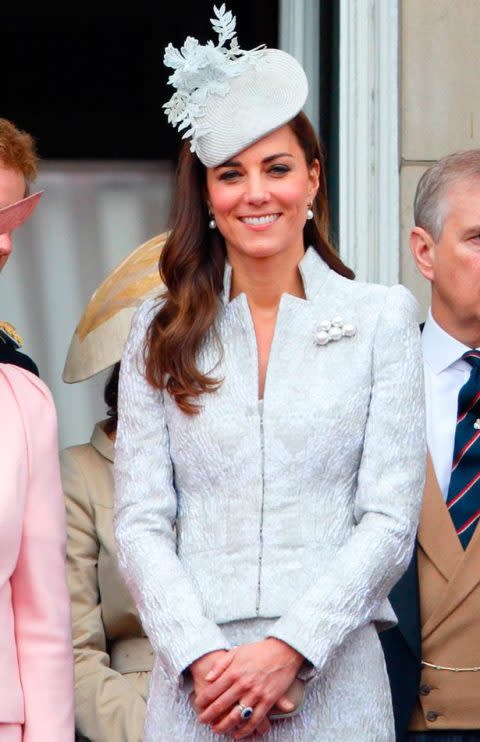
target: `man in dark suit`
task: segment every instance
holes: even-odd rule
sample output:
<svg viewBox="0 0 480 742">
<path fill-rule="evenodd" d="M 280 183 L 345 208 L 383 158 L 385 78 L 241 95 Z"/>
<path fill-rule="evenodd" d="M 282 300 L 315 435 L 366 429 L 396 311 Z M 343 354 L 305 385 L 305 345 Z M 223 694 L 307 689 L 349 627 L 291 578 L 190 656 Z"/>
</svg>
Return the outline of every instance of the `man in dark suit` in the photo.
<svg viewBox="0 0 480 742">
<path fill-rule="evenodd" d="M 35 209 L 41 194 L 28 195 L 30 184 L 36 176 L 38 167 L 38 159 L 32 137 L 25 132 L 19 130 L 8 120 L 0 118 L 0 273 L 4 267 L 12 250 L 12 231 L 25 222 Z M 0 322 L 0 362 L 18 365 L 38 375 L 37 366 L 30 358 L 18 350 L 22 342 L 15 330 L 9 323 Z"/>
<path fill-rule="evenodd" d="M 381 635 L 391 686 L 396 723 L 397 741 L 422 742 L 471 742 L 480 740 L 480 525 L 480 341 L 480 149 L 447 156 L 426 171 L 419 182 L 415 198 L 415 226 L 411 232 L 410 247 L 418 269 L 431 284 L 431 305 L 422 334 L 426 399 L 426 416 L 428 451 L 426 484 L 415 555 L 409 568 L 391 593 L 391 602 L 399 620 L 397 627 Z"/>
</svg>

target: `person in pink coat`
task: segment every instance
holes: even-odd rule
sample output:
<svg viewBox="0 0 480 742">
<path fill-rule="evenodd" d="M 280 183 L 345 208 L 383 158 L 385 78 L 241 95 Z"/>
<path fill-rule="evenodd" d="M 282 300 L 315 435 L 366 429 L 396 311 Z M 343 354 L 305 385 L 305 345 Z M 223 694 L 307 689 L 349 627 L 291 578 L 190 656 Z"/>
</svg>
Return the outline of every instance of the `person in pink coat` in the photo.
<svg viewBox="0 0 480 742">
<path fill-rule="evenodd" d="M 32 372 L 8 363 L 0 364 L 0 742 L 74 742 L 73 688 L 73 660 L 70 630 L 70 605 L 65 576 L 65 545 L 66 537 L 65 508 L 59 473 L 56 412 L 49 390 Z M 4 120 L 0 119 L 0 271 L 11 249 L 11 233 L 32 211 L 32 201 L 24 198 L 28 191 L 28 184 L 22 169 L 7 157 L 12 148 L 2 135 L 5 131 Z M 31 146 L 13 126 L 19 136 L 16 142 L 20 147 Z M 9 136 L 13 132 L 6 126 Z"/>
</svg>

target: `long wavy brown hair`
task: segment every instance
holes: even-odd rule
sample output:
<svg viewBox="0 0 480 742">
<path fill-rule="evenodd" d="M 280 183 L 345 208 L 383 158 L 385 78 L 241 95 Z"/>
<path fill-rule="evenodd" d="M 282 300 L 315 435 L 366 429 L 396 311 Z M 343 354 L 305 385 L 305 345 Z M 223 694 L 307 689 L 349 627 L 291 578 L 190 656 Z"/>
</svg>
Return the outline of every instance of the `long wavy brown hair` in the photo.
<svg viewBox="0 0 480 742">
<path fill-rule="evenodd" d="M 165 298 L 149 328 L 145 349 L 146 377 L 151 386 L 167 390 L 182 411 L 190 415 L 198 413 L 200 406 L 198 400 L 202 394 L 215 391 L 222 381 L 200 371 L 197 365 L 197 355 L 208 333 L 215 333 L 214 324 L 220 305 L 226 254 L 225 243 L 219 231 L 208 229 L 209 216 L 206 200 L 206 169 L 185 143 L 180 154 L 171 219 L 171 232 L 162 251 L 159 264 L 160 275 L 166 287 Z M 288 123 L 305 154 L 307 166 L 311 167 L 316 159 L 320 164 L 319 188 L 312 206 L 314 218 L 305 222 L 304 245 L 313 246 L 329 267 L 346 278 L 354 279 L 354 274 L 341 260 L 329 241 L 329 221 L 327 191 L 323 153 L 313 127 L 305 114 L 300 113 Z"/>
</svg>

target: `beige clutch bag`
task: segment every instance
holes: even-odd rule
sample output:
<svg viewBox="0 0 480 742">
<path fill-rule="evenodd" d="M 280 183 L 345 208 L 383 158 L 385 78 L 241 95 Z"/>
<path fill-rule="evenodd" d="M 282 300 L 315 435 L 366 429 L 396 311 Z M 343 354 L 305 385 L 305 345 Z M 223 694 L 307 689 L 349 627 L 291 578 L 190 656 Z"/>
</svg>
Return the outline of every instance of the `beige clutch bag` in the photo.
<svg viewBox="0 0 480 742">
<path fill-rule="evenodd" d="M 274 706 L 269 712 L 268 717 L 271 720 L 289 718 L 298 714 L 301 710 L 304 702 L 306 689 L 305 681 L 304 681 L 296 677 L 286 694 L 291 701 L 295 706 L 293 710 L 289 712 L 283 712 Z"/>
<path fill-rule="evenodd" d="M 298 714 L 303 706 L 306 691 L 305 682 L 297 677 L 288 690 L 286 694 L 295 706 L 293 710 L 289 712 L 283 712 L 275 706 L 269 711 L 268 718 L 271 720 L 283 719 L 292 717 Z M 198 708 L 195 703 L 195 694 L 193 690 L 189 695 L 190 701 L 196 713 L 198 713 Z"/>
</svg>

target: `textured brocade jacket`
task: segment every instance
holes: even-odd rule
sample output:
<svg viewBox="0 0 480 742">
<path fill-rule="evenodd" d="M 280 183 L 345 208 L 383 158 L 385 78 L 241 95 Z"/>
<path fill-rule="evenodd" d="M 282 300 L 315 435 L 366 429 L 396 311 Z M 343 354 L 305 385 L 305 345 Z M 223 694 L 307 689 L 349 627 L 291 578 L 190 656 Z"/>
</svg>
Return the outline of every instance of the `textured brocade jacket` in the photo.
<svg viewBox="0 0 480 742">
<path fill-rule="evenodd" d="M 268 617 L 277 619 L 269 633 L 294 647 L 321 671 L 348 634 L 370 622 L 391 625 L 396 619 L 386 597 L 408 564 L 411 556 L 423 488 L 425 455 L 422 365 L 415 301 L 405 288 L 371 285 L 345 279 L 331 270 L 310 247 L 299 265 L 306 299 L 284 294 L 280 302 L 265 384 L 262 423 L 258 402 L 258 361 L 254 326 L 244 293 L 229 302 L 231 267 L 226 266 L 224 293 L 216 324 L 223 351 L 213 339 L 208 339 L 198 359 L 200 368 L 224 380 L 218 391 L 203 396 L 201 413 L 190 417 L 181 412 L 170 396 L 149 386 L 143 375 L 143 348 L 146 330 L 157 309 L 155 301 L 146 302 L 137 312 L 123 358 L 120 385 L 120 414 L 116 446 L 116 533 L 121 568 L 139 607 L 142 621 L 164 672 L 173 684 L 180 682 L 181 672 L 202 654 L 228 646 L 220 624 L 234 620 Z M 356 327 L 356 334 L 321 346 L 315 341 L 321 322 L 337 315 Z"/>
</svg>

